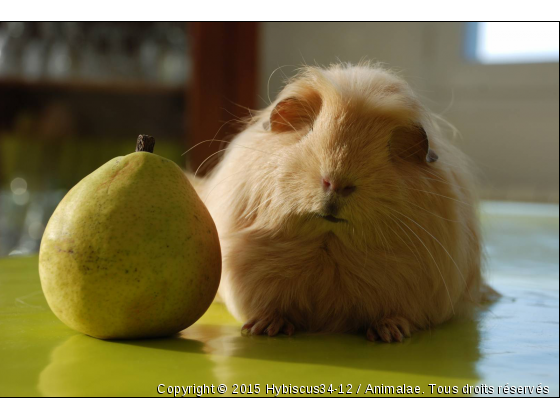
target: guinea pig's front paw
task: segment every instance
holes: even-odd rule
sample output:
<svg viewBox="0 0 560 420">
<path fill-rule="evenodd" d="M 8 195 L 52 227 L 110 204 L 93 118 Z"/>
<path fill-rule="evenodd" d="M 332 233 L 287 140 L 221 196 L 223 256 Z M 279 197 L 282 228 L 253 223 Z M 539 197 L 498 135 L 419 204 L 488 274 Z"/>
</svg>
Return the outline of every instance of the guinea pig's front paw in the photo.
<svg viewBox="0 0 560 420">
<path fill-rule="evenodd" d="M 389 343 L 394 342 L 402 342 L 405 337 L 410 337 L 411 331 L 411 326 L 408 320 L 401 317 L 392 317 L 386 318 L 372 324 L 367 331 L 366 336 L 369 341 L 381 341 Z"/>
<path fill-rule="evenodd" d="M 275 336 L 280 332 L 290 336 L 294 333 L 295 329 L 293 324 L 285 318 L 280 316 L 275 315 L 266 317 L 256 318 L 244 324 L 242 328 L 242 334 L 251 335 L 261 335 L 266 334 L 269 336 Z"/>
</svg>

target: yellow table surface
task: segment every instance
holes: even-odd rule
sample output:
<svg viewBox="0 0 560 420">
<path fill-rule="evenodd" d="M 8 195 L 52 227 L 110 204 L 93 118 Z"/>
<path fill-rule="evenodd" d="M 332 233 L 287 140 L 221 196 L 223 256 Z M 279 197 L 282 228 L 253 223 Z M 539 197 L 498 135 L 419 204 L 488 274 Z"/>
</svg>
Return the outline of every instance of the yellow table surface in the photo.
<svg viewBox="0 0 560 420">
<path fill-rule="evenodd" d="M 237 397 L 259 385 L 259 396 L 273 396 L 270 386 L 292 385 L 325 386 L 324 396 L 338 396 L 341 389 L 349 396 L 364 396 L 368 385 L 419 386 L 422 396 L 441 395 L 436 391 L 457 388 L 457 395 L 462 396 L 464 385 L 494 386 L 494 395 L 498 395 L 498 386 L 533 386 L 533 395 L 538 395 L 539 385 L 548 387 L 548 396 L 559 396 L 559 362 L 559 235 L 558 206 L 519 204 L 485 203 L 482 210 L 488 256 L 487 279 L 504 296 L 495 303 L 478 310 L 474 319 L 455 320 L 432 330 L 418 333 L 403 343 L 392 344 L 370 343 L 362 335 L 325 335 L 297 334 L 292 337 L 246 337 L 240 335 L 240 324 L 231 317 L 223 305 L 216 302 L 196 324 L 172 338 L 134 341 L 102 341 L 75 332 L 64 325 L 50 311 L 41 290 L 37 268 L 37 256 L 0 259 L 0 396 L 159 396 L 157 389 L 166 390 L 168 386 L 213 385 L 217 396 L 217 385 L 226 384 L 226 395 L 231 396 L 237 383 Z M 335 392 L 327 392 L 331 383 Z"/>
</svg>

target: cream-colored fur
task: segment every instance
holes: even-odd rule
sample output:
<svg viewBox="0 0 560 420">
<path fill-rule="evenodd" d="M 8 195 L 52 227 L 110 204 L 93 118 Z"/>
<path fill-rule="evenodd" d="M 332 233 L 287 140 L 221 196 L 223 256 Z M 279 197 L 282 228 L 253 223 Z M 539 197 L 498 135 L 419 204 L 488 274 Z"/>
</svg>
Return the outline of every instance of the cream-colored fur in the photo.
<svg viewBox="0 0 560 420">
<path fill-rule="evenodd" d="M 369 64 L 355 66 L 338 64 L 326 69 L 307 67 L 288 83 L 273 104 L 256 115 L 228 147 L 223 158 L 208 177 L 196 179 L 195 184 L 215 221 L 222 245 L 223 267 L 220 293 L 231 313 L 246 324 L 245 329 L 254 334 L 301 331 L 334 332 L 364 331 L 371 340 L 399 341 L 412 332 L 442 323 L 479 300 L 481 281 L 481 246 L 475 199 L 465 156 L 444 138 L 433 116 L 423 108 L 405 81 L 380 66 Z M 331 194 L 322 179 L 354 187 L 355 191 L 348 195 Z M 431 149 L 440 156 L 437 162 L 427 163 L 420 128 L 424 128 Z M 346 222 L 334 223 L 322 218 L 332 209 L 325 206 L 330 196 L 340 210 L 335 216 Z"/>
</svg>

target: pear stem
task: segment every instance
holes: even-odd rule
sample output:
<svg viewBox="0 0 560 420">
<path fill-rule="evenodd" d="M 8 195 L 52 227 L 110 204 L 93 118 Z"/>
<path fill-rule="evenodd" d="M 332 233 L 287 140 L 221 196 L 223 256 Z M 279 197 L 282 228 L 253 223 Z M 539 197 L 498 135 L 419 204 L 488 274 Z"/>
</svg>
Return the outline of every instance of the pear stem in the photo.
<svg viewBox="0 0 560 420">
<path fill-rule="evenodd" d="M 136 144 L 136 152 L 146 152 L 153 153 L 154 148 L 155 144 L 155 138 L 151 136 L 142 134 L 138 136 Z"/>
</svg>

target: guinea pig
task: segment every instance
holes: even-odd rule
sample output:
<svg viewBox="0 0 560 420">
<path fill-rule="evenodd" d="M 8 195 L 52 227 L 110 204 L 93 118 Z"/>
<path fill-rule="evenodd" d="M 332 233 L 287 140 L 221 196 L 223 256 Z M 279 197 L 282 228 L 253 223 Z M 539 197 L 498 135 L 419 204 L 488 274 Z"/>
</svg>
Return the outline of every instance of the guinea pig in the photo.
<svg viewBox="0 0 560 420">
<path fill-rule="evenodd" d="M 468 163 L 463 153 L 446 139 L 436 117 L 423 106 L 404 80 L 379 65 L 369 63 L 360 65 L 338 64 L 327 68 L 305 67 L 289 81 L 272 104 L 252 117 L 245 129 L 231 141 L 218 165 L 204 178 L 191 178 L 216 223 L 223 251 L 223 271 L 219 293 L 231 313 L 244 324 L 241 332 L 254 335 L 292 334 L 296 331 L 337 333 L 362 332 L 372 341 L 399 342 L 415 331 L 438 325 L 480 301 L 482 287 L 481 264 L 481 242 L 476 199 Z"/>
</svg>

